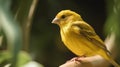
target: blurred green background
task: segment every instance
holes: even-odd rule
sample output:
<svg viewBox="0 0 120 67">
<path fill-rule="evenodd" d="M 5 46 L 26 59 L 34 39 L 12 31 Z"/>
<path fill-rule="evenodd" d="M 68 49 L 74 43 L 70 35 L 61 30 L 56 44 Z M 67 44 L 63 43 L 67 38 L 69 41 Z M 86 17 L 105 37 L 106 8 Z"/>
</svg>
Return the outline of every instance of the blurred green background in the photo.
<svg viewBox="0 0 120 67">
<path fill-rule="evenodd" d="M 72 53 L 65 47 L 61 41 L 59 30 L 59 28 L 58 26 L 51 23 L 55 16 L 58 12 L 65 9 L 69 9 L 74 11 L 80 14 L 84 20 L 90 24 L 92 26 L 93 26 L 96 31 L 97 34 L 104 40 L 107 35 L 105 35 L 105 33 L 110 34 L 111 32 L 115 32 L 118 37 L 117 39 L 119 44 L 120 37 L 119 34 L 120 34 L 119 31 L 120 21 L 118 17 L 120 17 L 120 1 L 118 0 L 5 0 L 7 1 L 1 0 L 1 2 L 0 4 L 3 5 L 2 2 L 5 3 L 9 2 L 11 4 L 6 6 L 10 8 L 6 8 L 11 14 L 15 19 L 20 27 L 22 30 L 22 45 L 21 49 L 28 53 L 30 55 L 31 59 L 36 61 L 40 63 L 46 67 L 56 67 L 64 63 L 68 60 L 76 56 Z M 30 10 L 32 6 L 33 2 L 35 2 L 32 16 L 29 17 Z M 3 47 L 2 45 L 1 50 L 6 50 L 5 47 Z M 112 31 L 109 29 L 113 26 L 114 31 Z M 103 32 L 104 29 L 107 32 Z M 116 12 L 114 11 L 115 9 L 116 11 Z M 3 8 L 2 6 L 1 8 Z M 4 30 L 3 31 L 4 33 Z"/>
</svg>

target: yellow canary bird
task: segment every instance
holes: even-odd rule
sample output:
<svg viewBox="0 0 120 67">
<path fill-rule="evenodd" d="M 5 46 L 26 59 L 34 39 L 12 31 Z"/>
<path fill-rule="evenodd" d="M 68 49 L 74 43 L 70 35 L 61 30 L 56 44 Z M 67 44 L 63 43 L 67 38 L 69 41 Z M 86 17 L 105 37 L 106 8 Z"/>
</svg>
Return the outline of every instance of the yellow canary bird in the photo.
<svg viewBox="0 0 120 67">
<path fill-rule="evenodd" d="M 60 31 L 62 40 L 66 47 L 70 50 L 75 54 L 78 56 L 83 56 L 88 57 L 92 56 L 99 55 L 101 56 L 112 64 L 116 67 L 120 67 L 111 57 L 108 50 L 107 49 L 104 43 L 96 33 L 92 27 L 82 19 L 80 15 L 73 11 L 69 10 L 63 10 L 59 12 L 56 16 L 52 22 L 52 23 L 56 24 L 60 27 Z"/>
</svg>

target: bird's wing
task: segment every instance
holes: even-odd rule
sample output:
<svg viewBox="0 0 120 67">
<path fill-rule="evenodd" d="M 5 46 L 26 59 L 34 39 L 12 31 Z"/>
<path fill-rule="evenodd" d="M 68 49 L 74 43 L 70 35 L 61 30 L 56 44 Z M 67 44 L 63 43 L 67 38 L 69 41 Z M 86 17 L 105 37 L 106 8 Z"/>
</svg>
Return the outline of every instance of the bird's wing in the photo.
<svg viewBox="0 0 120 67">
<path fill-rule="evenodd" d="M 74 32 L 75 32 L 79 35 L 81 35 L 85 37 L 86 37 L 86 39 L 90 41 L 95 45 L 101 48 L 109 53 L 110 53 L 107 49 L 104 43 L 100 38 L 95 32 L 94 30 L 90 25 L 83 21 L 75 21 L 77 22 L 73 23 L 71 27 L 73 27 L 74 28 L 75 26 Z"/>
</svg>

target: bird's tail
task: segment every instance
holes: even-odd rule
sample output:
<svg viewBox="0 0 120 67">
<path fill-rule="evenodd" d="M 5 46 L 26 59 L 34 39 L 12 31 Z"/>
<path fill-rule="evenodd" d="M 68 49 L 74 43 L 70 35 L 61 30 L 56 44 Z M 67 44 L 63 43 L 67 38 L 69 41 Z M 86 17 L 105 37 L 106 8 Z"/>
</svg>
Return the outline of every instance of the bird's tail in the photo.
<svg viewBox="0 0 120 67">
<path fill-rule="evenodd" d="M 112 65 L 116 67 L 120 67 L 120 66 L 117 62 L 116 64 L 116 60 L 115 62 L 111 57 L 109 57 L 109 61 Z"/>
</svg>

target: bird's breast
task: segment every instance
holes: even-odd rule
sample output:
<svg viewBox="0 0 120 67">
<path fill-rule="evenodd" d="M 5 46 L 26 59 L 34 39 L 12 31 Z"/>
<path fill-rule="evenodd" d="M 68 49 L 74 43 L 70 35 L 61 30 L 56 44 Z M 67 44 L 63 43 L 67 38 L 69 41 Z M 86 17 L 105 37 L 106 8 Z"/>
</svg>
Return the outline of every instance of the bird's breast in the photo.
<svg viewBox="0 0 120 67">
<path fill-rule="evenodd" d="M 84 37 L 80 35 L 76 35 L 76 34 L 70 31 L 61 30 L 61 36 L 62 40 L 66 47 L 74 53 L 79 56 L 84 56 L 82 55 L 89 56 L 94 55 L 93 52 L 94 54 L 93 50 L 94 52 L 94 46 L 89 46 L 92 45 L 91 42 L 87 41 Z M 95 50 L 96 50 L 96 49 L 95 48 Z"/>
<path fill-rule="evenodd" d="M 63 42 L 67 48 L 77 55 L 80 56 L 84 55 L 85 52 L 86 54 L 84 47 L 84 43 L 80 41 L 83 41 L 81 39 L 83 38 L 79 36 L 79 37 L 72 33 L 73 32 L 67 31 L 63 31 L 62 29 L 61 33 L 61 37 Z"/>
</svg>

